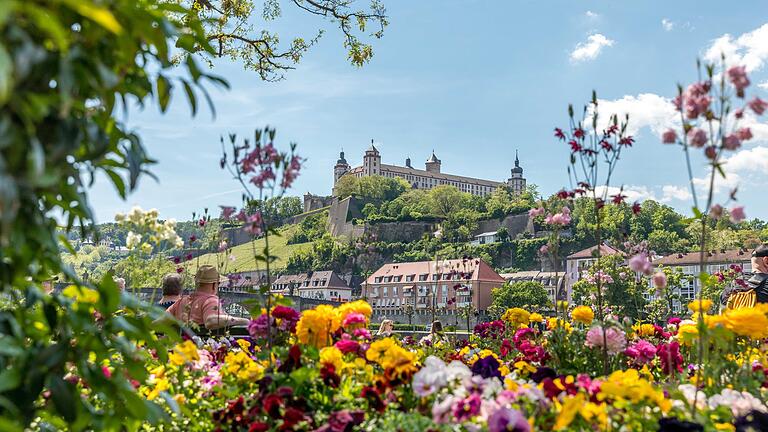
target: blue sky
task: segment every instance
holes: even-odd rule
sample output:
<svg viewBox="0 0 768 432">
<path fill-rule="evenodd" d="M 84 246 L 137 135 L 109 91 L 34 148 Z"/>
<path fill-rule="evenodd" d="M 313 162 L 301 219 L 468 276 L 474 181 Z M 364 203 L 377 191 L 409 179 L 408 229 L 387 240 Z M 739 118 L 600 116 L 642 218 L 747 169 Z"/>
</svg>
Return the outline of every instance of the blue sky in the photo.
<svg viewBox="0 0 768 432">
<path fill-rule="evenodd" d="M 298 152 L 308 160 L 291 194 L 330 193 L 333 166 L 343 146 L 350 164 L 358 165 L 371 138 L 377 143 L 384 163 L 402 164 L 407 156 L 420 167 L 434 148 L 445 172 L 505 181 L 517 150 L 527 179 L 547 195 L 567 185 L 568 150 L 552 136 L 553 127 L 567 125 L 566 109 L 569 102 L 579 107 L 589 100 L 592 89 L 597 89 L 604 111 L 630 112 L 638 143 L 621 160 L 613 185 L 626 185 L 631 197 L 659 199 L 690 215 L 691 204 L 681 150 L 660 144 L 659 133 L 670 121 L 669 98 L 676 94 L 676 84 L 695 81 L 695 60 L 723 50 L 749 67 L 753 84 L 749 92 L 767 99 L 768 79 L 768 7 L 764 1 L 531 1 L 385 0 L 390 22 L 382 39 L 374 42 L 373 61 L 359 69 L 349 64 L 339 36 L 332 26 L 300 12 L 286 2 L 281 20 L 272 25 L 286 42 L 292 36 L 311 37 L 319 27 L 328 31 L 283 82 L 266 83 L 237 63 L 218 61 L 213 71 L 229 80 L 232 91 L 212 91 L 218 114 L 214 120 L 206 109 L 192 119 L 181 95 L 176 95 L 170 112 L 162 116 L 155 106 L 129 113 L 129 122 L 140 133 L 151 156 L 161 162 L 152 169 L 161 182 L 146 177 L 126 202 L 117 199 L 104 178 L 99 178 L 90 195 L 99 222 L 110 221 L 115 213 L 135 205 L 159 209 L 161 217 L 189 219 L 193 211 L 240 203 L 238 185 L 218 167 L 221 135 L 233 132 L 251 137 L 254 129 L 268 124 L 277 128 L 277 145 L 298 144 Z M 768 201 L 763 193 L 768 175 L 768 125 L 765 118 L 751 123 L 755 139 L 731 156 L 726 168 L 730 175 L 722 189 L 740 184 L 739 200 L 750 217 L 768 218 Z M 697 160 L 698 175 L 703 175 L 703 161 Z"/>
</svg>

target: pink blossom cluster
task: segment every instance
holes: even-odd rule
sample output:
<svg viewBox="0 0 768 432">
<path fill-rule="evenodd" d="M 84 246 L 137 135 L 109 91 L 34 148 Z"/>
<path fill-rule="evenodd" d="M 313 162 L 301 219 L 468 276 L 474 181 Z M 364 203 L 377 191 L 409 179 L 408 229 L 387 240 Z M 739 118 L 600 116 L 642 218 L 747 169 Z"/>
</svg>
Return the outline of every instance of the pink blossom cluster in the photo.
<svg viewBox="0 0 768 432">
<path fill-rule="evenodd" d="M 614 283 L 612 276 L 606 273 L 601 270 L 599 270 L 593 274 L 585 273 L 584 279 L 588 282 L 592 284 L 597 284 L 599 280 L 601 285 Z"/>
<path fill-rule="evenodd" d="M 570 209 L 565 205 L 560 212 L 553 215 L 552 214 L 548 214 L 545 219 L 545 223 L 551 225 L 556 225 L 567 226 L 571 221 Z"/>
<path fill-rule="evenodd" d="M 646 252 L 641 252 L 629 258 L 628 264 L 631 269 L 636 272 L 642 273 L 646 275 L 651 274 L 652 265 L 648 255 Z"/>
<path fill-rule="evenodd" d="M 683 111 L 688 119 L 695 119 L 709 111 L 712 99 L 709 93 L 711 89 L 711 81 L 702 81 L 688 86 L 684 92 L 676 97 L 673 102 L 678 111 Z"/>
<path fill-rule="evenodd" d="M 585 346 L 593 348 L 606 348 L 609 354 L 614 355 L 623 352 L 627 342 L 625 333 L 620 329 L 613 327 L 609 327 L 605 329 L 600 325 L 593 327 L 587 332 Z"/>
<path fill-rule="evenodd" d="M 746 219 L 745 211 L 743 206 L 735 206 L 729 210 L 730 220 L 734 223 L 738 223 Z M 717 220 L 722 218 L 724 214 L 724 208 L 719 204 L 715 204 L 710 207 L 709 215 L 712 219 Z"/>
</svg>

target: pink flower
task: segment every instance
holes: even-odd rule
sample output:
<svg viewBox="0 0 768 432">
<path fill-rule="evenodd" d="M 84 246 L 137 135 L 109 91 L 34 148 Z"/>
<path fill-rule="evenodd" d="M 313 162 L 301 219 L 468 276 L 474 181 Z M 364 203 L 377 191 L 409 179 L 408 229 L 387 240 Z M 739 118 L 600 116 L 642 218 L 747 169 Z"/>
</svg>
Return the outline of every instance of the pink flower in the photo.
<svg viewBox="0 0 768 432">
<path fill-rule="evenodd" d="M 348 339 L 342 339 L 335 343 L 335 347 L 337 348 L 345 354 L 348 353 L 356 352 L 360 349 L 360 344 L 354 340 Z"/>
<path fill-rule="evenodd" d="M 730 134 L 723 139 L 723 147 L 727 149 L 728 150 L 734 150 L 738 149 L 741 145 L 741 141 L 738 135 L 736 134 Z"/>
<path fill-rule="evenodd" d="M 645 252 L 642 252 L 634 256 L 629 259 L 628 264 L 633 271 L 642 273 L 647 275 L 650 274 L 652 265 Z"/>
<path fill-rule="evenodd" d="M 541 207 L 537 207 L 539 208 L 533 208 L 529 210 L 529 217 L 533 218 L 543 214 L 545 213 L 545 209 Z"/>
<path fill-rule="evenodd" d="M 739 108 L 734 111 L 734 115 L 737 119 L 741 119 L 743 116 L 744 110 L 743 108 Z"/>
<path fill-rule="evenodd" d="M 730 68 L 727 72 L 729 81 L 733 84 L 737 91 L 737 97 L 744 97 L 744 89 L 749 86 L 750 82 L 747 76 L 746 70 L 745 66 L 735 66 Z"/>
<path fill-rule="evenodd" d="M 220 206 L 221 208 L 221 215 L 220 217 L 225 220 L 229 220 L 232 216 L 236 210 L 235 207 L 229 206 Z"/>
<path fill-rule="evenodd" d="M 246 215 L 242 210 L 238 215 L 238 219 L 242 220 L 244 223 L 244 230 L 250 234 L 257 237 L 261 235 L 262 231 L 262 220 L 260 212 L 255 213 L 250 215 Z"/>
<path fill-rule="evenodd" d="M 366 324 L 366 318 L 363 314 L 355 312 L 349 312 L 343 320 L 342 325 L 345 327 L 355 324 Z"/>
<path fill-rule="evenodd" d="M 751 129 L 747 127 L 743 127 L 736 131 L 736 134 L 741 141 L 745 141 L 750 140 L 753 136 L 751 132 Z"/>
<path fill-rule="evenodd" d="M 721 218 L 723 214 L 723 210 L 724 210 L 722 206 L 718 204 L 715 204 L 711 206 L 710 210 L 709 215 L 712 219 L 717 220 Z"/>
<path fill-rule="evenodd" d="M 628 347 L 624 354 L 626 354 L 634 359 L 639 364 L 645 364 L 649 363 L 653 360 L 656 355 L 656 347 L 651 343 L 642 339 L 630 347 Z"/>
<path fill-rule="evenodd" d="M 733 207 L 730 211 L 730 218 L 733 223 L 738 223 L 746 219 L 746 217 L 743 206 L 736 206 L 738 207 Z"/>
<path fill-rule="evenodd" d="M 755 97 L 753 100 L 748 103 L 749 108 L 758 115 L 762 115 L 768 107 L 768 102 L 763 101 L 759 97 Z"/>
<path fill-rule="evenodd" d="M 717 157 L 717 148 L 713 145 L 711 145 L 706 147 L 705 151 L 705 155 L 708 159 L 713 160 Z"/>
<path fill-rule="evenodd" d="M 599 348 L 606 347 L 609 354 L 615 355 L 623 351 L 626 346 L 626 334 L 621 330 L 614 327 L 610 327 L 604 331 L 603 327 L 599 326 L 592 327 L 587 333 L 585 345 L 592 348 L 599 347 Z"/>
<path fill-rule="evenodd" d="M 667 129 L 662 135 L 662 142 L 665 144 L 673 144 L 676 142 L 677 138 L 676 131 L 672 129 Z"/>
<path fill-rule="evenodd" d="M 281 187 L 285 189 L 289 188 L 293 182 L 298 176 L 301 168 L 301 159 L 298 155 L 293 155 L 288 166 L 284 170 L 283 174 L 283 178 L 281 182 Z"/>
<path fill-rule="evenodd" d="M 652 280 L 655 287 L 660 288 L 665 288 L 667 285 L 667 278 L 664 272 L 660 271 L 658 271 L 653 275 Z"/>
<path fill-rule="evenodd" d="M 700 148 L 704 146 L 707 142 L 707 137 L 706 132 L 699 128 L 693 128 L 689 130 L 687 135 L 689 142 L 692 147 Z"/>
<path fill-rule="evenodd" d="M 367 339 L 371 339 L 372 336 L 369 330 L 364 328 L 359 328 L 354 330 L 353 335 L 358 338 Z"/>
</svg>

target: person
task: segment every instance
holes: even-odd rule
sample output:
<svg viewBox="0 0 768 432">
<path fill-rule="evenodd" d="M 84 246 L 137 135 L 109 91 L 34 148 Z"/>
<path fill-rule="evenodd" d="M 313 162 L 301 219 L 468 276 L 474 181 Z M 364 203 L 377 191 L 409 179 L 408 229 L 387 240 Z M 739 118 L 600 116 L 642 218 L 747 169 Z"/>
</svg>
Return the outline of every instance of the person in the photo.
<svg viewBox="0 0 768 432">
<path fill-rule="evenodd" d="M 220 277 L 219 273 L 215 267 L 210 265 L 203 265 L 198 268 L 195 277 L 196 290 L 190 295 L 182 297 L 167 309 L 167 312 L 178 320 L 188 325 L 192 323 L 211 330 L 232 326 L 244 326 L 248 324 L 249 320 L 245 318 L 235 317 L 228 314 L 221 309 L 218 291 L 219 284 L 228 279 Z"/>
<path fill-rule="evenodd" d="M 381 324 L 375 336 L 376 339 L 379 339 L 393 336 L 394 324 L 392 320 L 388 319 L 384 319 Z"/>
<path fill-rule="evenodd" d="M 724 291 L 720 301 L 727 305 L 727 309 L 735 309 L 755 306 L 756 303 L 768 303 L 768 244 L 762 244 L 755 249 L 752 253 L 751 263 L 753 274 L 751 278 L 747 280 L 744 285 L 738 285 Z"/>
<path fill-rule="evenodd" d="M 115 277 L 114 280 L 115 284 L 116 284 L 118 289 L 120 292 L 124 292 L 125 290 L 126 282 L 124 278 L 120 277 Z"/>
<path fill-rule="evenodd" d="M 421 344 L 430 345 L 434 345 L 444 340 L 443 328 L 440 320 L 436 320 L 432 322 L 430 329 L 430 333 L 422 338 L 420 342 Z"/>
<path fill-rule="evenodd" d="M 162 280 L 162 296 L 157 305 L 164 309 L 168 309 L 172 305 L 179 300 L 182 290 L 182 279 L 180 275 L 176 273 L 169 273 L 164 276 Z"/>
</svg>

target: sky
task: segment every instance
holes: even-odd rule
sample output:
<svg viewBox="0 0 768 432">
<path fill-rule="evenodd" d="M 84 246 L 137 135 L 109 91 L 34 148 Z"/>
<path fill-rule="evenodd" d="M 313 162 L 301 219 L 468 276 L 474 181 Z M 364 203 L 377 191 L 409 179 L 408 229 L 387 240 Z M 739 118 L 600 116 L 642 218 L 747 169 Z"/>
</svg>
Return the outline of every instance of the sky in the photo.
<svg viewBox="0 0 768 432">
<path fill-rule="evenodd" d="M 628 112 L 636 144 L 624 152 L 611 184 L 623 187 L 630 200 L 656 199 L 690 216 L 692 204 L 681 147 L 660 144 L 660 134 L 677 120 L 671 101 L 679 83 L 686 85 L 697 80 L 696 59 L 717 59 L 723 51 L 731 64 L 746 64 L 752 84 L 748 94 L 768 98 L 768 5 L 764 0 L 730 2 L 693 0 L 579 1 L 384 0 L 390 23 L 381 40 L 373 40 L 374 56 L 362 69 L 348 63 L 339 32 L 329 23 L 303 13 L 286 1 L 281 19 L 270 24 L 285 42 L 296 36 L 310 38 L 321 28 L 326 33 L 282 82 L 262 82 L 257 74 L 228 59 L 215 62 L 212 72 L 229 80 L 231 91 L 211 90 L 217 115 L 204 108 L 193 119 L 181 93 L 174 96 L 170 110 L 164 116 L 154 105 L 127 113 L 127 121 L 141 136 L 149 154 L 160 162 L 151 169 L 160 182 L 145 176 L 136 191 L 122 202 L 105 178 L 98 178 L 89 194 L 98 222 L 106 222 L 135 205 L 158 209 L 161 217 L 185 220 L 207 207 L 217 215 L 219 205 L 238 205 L 241 193 L 237 183 L 219 167 L 221 135 L 253 136 L 253 130 L 268 125 L 277 128 L 276 145 L 286 149 L 293 141 L 306 163 L 290 194 L 330 194 L 333 182 L 333 167 L 342 148 L 351 166 L 361 165 L 363 153 L 373 139 L 385 163 L 403 165 L 407 156 L 420 168 L 433 150 L 442 161 L 442 172 L 500 181 L 508 179 L 517 149 L 526 179 L 547 196 L 567 186 L 568 148 L 553 137 L 553 128 L 568 125 L 567 104 L 580 107 L 589 101 L 593 88 L 599 94 L 601 114 Z M 726 156 L 727 179 L 716 184 L 721 203 L 730 188 L 739 186 L 738 205 L 745 206 L 747 216 L 768 219 L 768 199 L 764 196 L 768 182 L 768 118 L 745 118 L 755 138 Z M 694 158 L 694 176 L 703 180 L 707 171 L 703 158 Z"/>
</svg>

